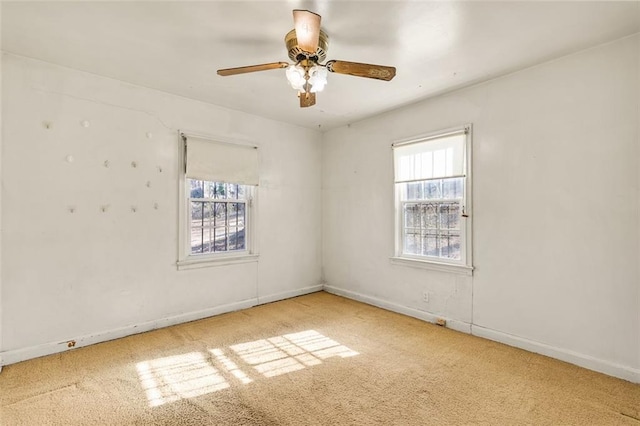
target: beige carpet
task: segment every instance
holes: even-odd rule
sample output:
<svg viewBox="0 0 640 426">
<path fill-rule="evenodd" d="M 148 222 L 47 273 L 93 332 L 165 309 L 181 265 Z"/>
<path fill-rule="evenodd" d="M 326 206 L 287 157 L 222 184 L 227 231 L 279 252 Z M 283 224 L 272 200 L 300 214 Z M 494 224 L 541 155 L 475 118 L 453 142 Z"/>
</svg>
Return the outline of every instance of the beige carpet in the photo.
<svg viewBox="0 0 640 426">
<path fill-rule="evenodd" d="M 309 295 L 7 366 L 0 375 L 0 425 L 45 425 L 475 425 L 640 425 L 640 386 L 530 353 L 321 292 Z"/>
</svg>

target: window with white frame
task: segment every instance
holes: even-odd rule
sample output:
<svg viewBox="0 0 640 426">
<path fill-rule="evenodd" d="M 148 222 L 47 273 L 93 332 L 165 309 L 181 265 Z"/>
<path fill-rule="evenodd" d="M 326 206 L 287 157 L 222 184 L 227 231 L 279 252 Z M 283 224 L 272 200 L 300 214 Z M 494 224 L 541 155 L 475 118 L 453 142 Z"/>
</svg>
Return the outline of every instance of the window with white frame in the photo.
<svg viewBox="0 0 640 426">
<path fill-rule="evenodd" d="M 471 261 L 470 178 L 470 151 L 471 126 L 450 130 L 412 140 L 393 143 L 396 202 L 396 258 L 434 262 L 471 268 Z"/>
<path fill-rule="evenodd" d="M 246 231 L 247 223 L 248 203 L 252 202 L 249 196 L 250 190 L 247 186 L 233 183 L 215 182 L 192 179 L 187 179 L 187 186 L 190 190 L 189 209 L 190 222 L 189 226 L 190 236 L 189 255 L 194 255 L 216 253 L 229 253 L 246 251 L 247 247 Z"/>
<path fill-rule="evenodd" d="M 253 146 L 221 142 L 180 133 L 184 164 L 180 178 L 180 236 L 178 265 L 179 269 L 205 266 L 212 264 L 256 260 L 255 251 L 252 245 L 254 199 L 258 182 L 258 163 L 257 148 Z"/>
</svg>

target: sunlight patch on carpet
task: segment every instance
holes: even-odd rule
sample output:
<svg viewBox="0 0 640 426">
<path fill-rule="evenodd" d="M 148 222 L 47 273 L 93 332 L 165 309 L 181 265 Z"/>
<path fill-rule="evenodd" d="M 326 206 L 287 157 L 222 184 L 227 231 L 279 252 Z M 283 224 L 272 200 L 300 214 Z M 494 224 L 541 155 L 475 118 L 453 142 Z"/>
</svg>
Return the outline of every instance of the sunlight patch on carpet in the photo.
<svg viewBox="0 0 640 426">
<path fill-rule="evenodd" d="M 191 398 L 224 389 L 231 386 L 208 361 L 203 354 L 195 352 L 167 357 L 141 362 L 136 365 L 141 384 L 146 393 L 149 405 L 153 407 L 186 398 Z"/>
<path fill-rule="evenodd" d="M 221 349 L 214 349 L 210 351 L 216 358 L 224 367 L 230 373 L 244 384 L 248 384 L 252 381 L 232 360 L 227 357 Z"/>
<path fill-rule="evenodd" d="M 352 357 L 359 353 L 313 330 L 308 330 L 302 332 L 253 341 L 231 346 L 231 347 L 244 361 L 266 377 L 272 377 L 299 370 L 322 363 L 322 360 L 332 357 Z"/>
<path fill-rule="evenodd" d="M 197 397 L 229 388 L 232 382 L 243 386 L 254 381 L 245 372 L 254 370 L 268 378 L 300 370 L 320 364 L 325 360 L 332 357 L 346 358 L 360 354 L 313 330 L 307 330 L 302 332 L 284 335 L 233 345 L 226 349 L 220 348 L 210 349 L 208 353 L 194 352 L 139 362 L 136 366 L 141 384 L 151 407 L 155 407 L 183 399 Z"/>
</svg>

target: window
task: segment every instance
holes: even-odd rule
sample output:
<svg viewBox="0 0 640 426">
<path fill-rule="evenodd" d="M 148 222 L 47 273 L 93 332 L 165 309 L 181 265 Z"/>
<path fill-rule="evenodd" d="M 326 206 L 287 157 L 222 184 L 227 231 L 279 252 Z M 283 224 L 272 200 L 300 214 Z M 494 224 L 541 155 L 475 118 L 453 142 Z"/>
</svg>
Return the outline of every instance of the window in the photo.
<svg viewBox="0 0 640 426">
<path fill-rule="evenodd" d="M 180 228 L 178 269 L 181 269 L 251 261 L 257 261 L 257 256 L 252 243 L 254 230 L 253 221 L 254 202 L 258 180 L 258 159 L 256 147 L 239 144 L 224 143 L 180 133 L 182 147 L 184 166 L 180 175 Z"/>
<path fill-rule="evenodd" d="M 187 179 L 187 185 L 190 190 L 189 210 L 190 224 L 190 255 L 214 253 L 228 253 L 246 250 L 247 203 L 251 201 L 248 197 L 249 189 L 244 185 L 205 181 L 192 179 Z"/>
<path fill-rule="evenodd" d="M 396 260 L 407 261 L 419 261 L 471 270 L 471 262 L 470 177 L 470 148 L 471 126 L 466 127 L 408 141 L 393 143 L 395 174 L 396 211 Z"/>
</svg>

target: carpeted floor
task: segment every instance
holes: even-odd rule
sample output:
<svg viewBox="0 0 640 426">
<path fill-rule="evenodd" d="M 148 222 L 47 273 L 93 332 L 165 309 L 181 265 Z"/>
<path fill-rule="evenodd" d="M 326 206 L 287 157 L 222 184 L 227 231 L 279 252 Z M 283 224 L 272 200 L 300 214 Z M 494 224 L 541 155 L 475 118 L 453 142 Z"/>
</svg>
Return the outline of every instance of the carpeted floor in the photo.
<svg viewBox="0 0 640 426">
<path fill-rule="evenodd" d="M 49 356 L 5 367 L 0 376 L 0 425 L 429 425 L 640 425 L 640 386 L 554 360 L 321 292 Z"/>
</svg>

